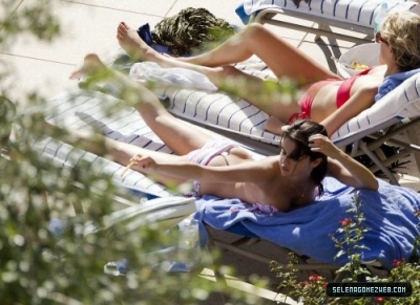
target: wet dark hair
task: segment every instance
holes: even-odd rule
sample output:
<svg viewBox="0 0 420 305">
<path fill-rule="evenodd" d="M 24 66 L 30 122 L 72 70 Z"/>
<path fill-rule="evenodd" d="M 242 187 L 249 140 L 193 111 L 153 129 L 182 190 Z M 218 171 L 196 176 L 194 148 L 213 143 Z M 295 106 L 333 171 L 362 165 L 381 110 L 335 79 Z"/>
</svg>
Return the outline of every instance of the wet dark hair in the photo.
<svg viewBox="0 0 420 305">
<path fill-rule="evenodd" d="M 289 139 L 295 142 L 296 146 L 295 150 L 290 153 L 289 157 L 294 160 L 299 160 L 307 156 L 313 161 L 321 157 L 321 163 L 311 171 L 311 177 L 318 186 L 319 192 L 319 196 L 323 191 L 322 181 L 327 173 L 328 167 L 327 156 L 323 153 L 311 151 L 310 147 L 308 146 L 309 142 L 309 137 L 316 134 L 320 134 L 326 136 L 328 136 L 324 126 L 315 122 L 308 120 L 298 120 L 291 124 L 284 132 L 280 143 L 282 143 L 283 139 L 287 137 Z"/>
</svg>

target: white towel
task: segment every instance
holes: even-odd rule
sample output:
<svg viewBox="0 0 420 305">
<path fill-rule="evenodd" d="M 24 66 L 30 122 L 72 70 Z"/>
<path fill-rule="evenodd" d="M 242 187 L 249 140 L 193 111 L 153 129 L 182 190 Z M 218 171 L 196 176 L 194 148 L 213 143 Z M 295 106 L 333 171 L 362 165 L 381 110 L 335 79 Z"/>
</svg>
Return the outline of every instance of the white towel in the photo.
<svg viewBox="0 0 420 305">
<path fill-rule="evenodd" d="M 161 85 L 175 86 L 190 89 L 194 89 L 214 92 L 219 89 L 210 81 L 206 75 L 195 71 L 183 68 L 163 68 L 156 63 L 152 62 L 141 62 L 133 65 L 128 75 L 134 80 L 143 83 L 149 81 L 154 81 Z"/>
</svg>

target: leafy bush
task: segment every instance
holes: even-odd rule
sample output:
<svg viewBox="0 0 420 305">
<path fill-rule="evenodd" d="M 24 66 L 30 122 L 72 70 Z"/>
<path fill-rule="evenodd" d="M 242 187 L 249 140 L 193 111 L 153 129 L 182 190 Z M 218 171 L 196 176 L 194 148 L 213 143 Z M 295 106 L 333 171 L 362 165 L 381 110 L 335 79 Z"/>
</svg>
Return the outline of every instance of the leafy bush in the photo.
<svg viewBox="0 0 420 305">
<path fill-rule="evenodd" d="M 281 281 L 278 288 L 280 291 L 287 290 L 289 297 L 295 298 L 307 305 L 318 305 L 322 304 L 337 305 L 355 305 L 370 304 L 399 305 L 420 304 L 420 257 L 418 252 L 413 253 L 411 262 L 406 262 L 399 260 L 395 261 L 392 269 L 386 277 L 371 276 L 371 272 L 362 262 L 360 257 L 359 250 L 363 249 L 363 233 L 370 229 L 363 227 L 364 216 L 360 209 L 362 203 L 356 192 L 354 199 L 354 208 L 349 209 L 348 212 L 353 213 L 354 217 L 350 218 L 346 218 L 340 221 L 340 226 L 335 235 L 331 236 L 336 245 L 339 250 L 336 257 L 347 255 L 349 262 L 337 270 L 336 275 L 343 283 L 355 283 L 363 281 L 369 283 L 407 283 L 411 284 L 413 292 L 411 296 L 399 298 L 393 297 L 328 297 L 326 292 L 328 283 L 327 279 L 317 274 L 313 274 L 306 281 L 300 282 L 298 270 L 292 266 L 298 262 L 297 257 L 292 253 L 290 257 L 290 262 L 285 268 L 281 266 L 276 262 L 272 262 L 271 267 Z M 420 244 L 420 236 L 415 241 L 414 249 L 418 249 Z M 420 212 L 416 212 L 416 216 L 420 218 Z"/>
<path fill-rule="evenodd" d="M 114 196 L 120 192 L 107 174 L 100 175 L 89 163 L 83 162 L 72 168 L 59 168 L 42 158 L 32 145 L 34 141 L 42 138 L 42 118 L 36 113 L 21 115 L 7 97 L 7 92 L 4 88 L 0 94 L 0 167 L 0 276 L 0 292 L 1 304 L 9 305 L 22 304 L 73 304 L 197 304 L 208 298 L 213 291 L 229 294 L 231 304 L 255 304 L 259 301 L 253 297 L 230 289 L 221 283 L 213 283 L 194 274 L 183 274 L 171 275 L 164 271 L 153 267 L 159 257 L 143 255 L 157 250 L 157 245 L 167 244 L 169 237 L 161 232 L 158 226 L 146 226 L 134 232 L 127 231 L 126 227 L 118 226 L 83 237 L 87 222 L 100 228 L 103 223 L 103 217 L 116 209 Z M 61 33 L 59 23 L 51 12 L 50 0 L 34 1 L 16 11 L 17 1 L 5 0 L 0 3 L 3 13 L 0 19 L 0 44 L 3 48 L 20 34 L 29 32 L 40 39 L 49 41 Z M 124 276 L 111 276 L 103 272 L 105 263 L 122 259 L 129 261 L 129 272 Z M 42 99 L 33 92 L 23 103 L 28 107 L 42 105 Z M 0 80 L 11 74 L 13 70 L 0 70 Z M 14 132 L 14 141 L 8 141 L 12 128 Z M 204 256 L 204 262 L 210 263 L 210 256 Z"/>
</svg>

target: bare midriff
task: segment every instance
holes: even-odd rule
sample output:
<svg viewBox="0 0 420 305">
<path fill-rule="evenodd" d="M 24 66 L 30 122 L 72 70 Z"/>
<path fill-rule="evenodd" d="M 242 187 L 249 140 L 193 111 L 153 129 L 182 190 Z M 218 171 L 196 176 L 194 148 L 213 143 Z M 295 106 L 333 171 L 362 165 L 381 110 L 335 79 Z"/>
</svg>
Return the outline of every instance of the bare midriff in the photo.
<svg viewBox="0 0 420 305">
<path fill-rule="evenodd" d="M 339 88 L 342 83 L 343 82 L 338 80 L 327 84 L 318 90 L 318 91 L 315 95 L 312 105 L 311 114 L 311 118 L 313 121 L 320 122 L 331 114 L 337 109 L 336 105 L 336 101 L 337 93 Z"/>
</svg>

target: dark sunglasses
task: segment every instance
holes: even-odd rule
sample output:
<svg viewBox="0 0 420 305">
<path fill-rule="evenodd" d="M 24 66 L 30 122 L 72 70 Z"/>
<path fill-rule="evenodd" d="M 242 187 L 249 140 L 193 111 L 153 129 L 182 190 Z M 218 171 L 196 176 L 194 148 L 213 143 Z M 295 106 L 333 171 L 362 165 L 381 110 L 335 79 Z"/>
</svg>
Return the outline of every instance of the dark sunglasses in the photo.
<svg viewBox="0 0 420 305">
<path fill-rule="evenodd" d="M 388 41 L 382 37 L 380 32 L 378 31 L 375 36 L 375 42 L 377 43 L 381 43 L 381 42 L 387 45 L 389 45 Z"/>
</svg>

